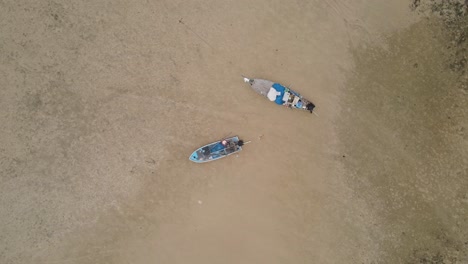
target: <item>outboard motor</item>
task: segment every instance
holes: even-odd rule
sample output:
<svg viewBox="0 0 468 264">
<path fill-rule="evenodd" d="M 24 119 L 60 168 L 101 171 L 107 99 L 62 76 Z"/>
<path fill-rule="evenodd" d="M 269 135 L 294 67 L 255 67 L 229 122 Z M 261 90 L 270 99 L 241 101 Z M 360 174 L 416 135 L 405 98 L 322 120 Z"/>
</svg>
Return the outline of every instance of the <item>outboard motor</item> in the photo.
<svg viewBox="0 0 468 264">
<path fill-rule="evenodd" d="M 241 147 L 242 146 L 244 145 L 244 141 L 243 140 L 239 140 L 237 144 L 237 145 Z"/>
<path fill-rule="evenodd" d="M 315 108 L 315 105 L 314 104 L 310 102 L 310 103 L 307 104 L 306 107 L 307 110 L 311 112 L 309 113 L 312 113 L 314 108 Z"/>
</svg>

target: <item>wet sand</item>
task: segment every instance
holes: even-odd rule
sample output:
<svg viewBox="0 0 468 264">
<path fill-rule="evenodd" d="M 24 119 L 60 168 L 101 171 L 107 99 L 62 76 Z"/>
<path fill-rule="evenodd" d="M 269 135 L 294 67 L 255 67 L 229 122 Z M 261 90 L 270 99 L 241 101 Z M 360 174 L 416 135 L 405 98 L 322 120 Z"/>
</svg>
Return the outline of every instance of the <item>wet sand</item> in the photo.
<svg viewBox="0 0 468 264">
<path fill-rule="evenodd" d="M 295 1 L 159 1 L 132 1 L 62 4 L 51 0 L 33 4 L 25 2 L 0 2 L 1 66 L 0 192 L 0 259 L 2 263 L 414 263 L 439 260 L 451 263 L 467 261 L 467 181 L 466 94 L 458 88 L 459 76 L 444 65 L 446 39 L 436 20 L 425 20 L 410 11 L 408 1 Z M 240 76 L 269 79 L 291 86 L 316 104 L 319 116 L 280 108 L 251 91 Z M 229 134 L 253 141 L 239 155 L 201 165 L 188 162 L 188 156 L 195 148 Z"/>
</svg>

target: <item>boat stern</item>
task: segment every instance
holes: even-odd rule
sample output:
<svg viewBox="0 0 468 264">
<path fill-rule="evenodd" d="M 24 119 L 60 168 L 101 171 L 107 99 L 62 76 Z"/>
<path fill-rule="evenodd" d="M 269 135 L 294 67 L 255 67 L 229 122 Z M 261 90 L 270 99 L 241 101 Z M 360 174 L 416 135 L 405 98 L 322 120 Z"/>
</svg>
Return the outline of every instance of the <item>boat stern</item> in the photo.
<svg viewBox="0 0 468 264">
<path fill-rule="evenodd" d="M 313 113 L 314 107 L 315 109 L 315 104 L 311 103 L 313 102 L 308 102 L 305 106 L 305 110 L 310 111 L 310 113 Z"/>
</svg>

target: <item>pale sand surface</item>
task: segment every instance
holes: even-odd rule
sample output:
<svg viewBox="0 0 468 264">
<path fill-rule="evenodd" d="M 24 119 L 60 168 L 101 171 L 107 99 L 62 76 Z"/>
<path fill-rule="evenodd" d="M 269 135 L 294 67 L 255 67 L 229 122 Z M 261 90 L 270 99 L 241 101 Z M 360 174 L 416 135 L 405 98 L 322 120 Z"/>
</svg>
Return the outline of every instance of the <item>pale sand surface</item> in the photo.
<svg viewBox="0 0 468 264">
<path fill-rule="evenodd" d="M 1 194 L 0 263 L 414 263 L 425 256 L 448 253 L 454 259 L 463 260 L 467 226 L 466 173 L 466 136 L 452 137 L 453 130 L 437 130 L 438 120 L 416 123 L 426 130 L 449 137 L 446 145 L 432 145 L 433 135 L 411 130 L 417 120 L 431 118 L 426 107 L 414 114 L 411 104 L 388 106 L 403 110 L 395 114 L 384 107 L 398 84 L 397 92 L 423 105 L 430 96 L 419 97 L 418 90 L 402 89 L 417 72 L 401 70 L 402 58 L 412 58 L 422 65 L 420 82 L 407 87 L 425 87 L 425 76 L 432 76 L 428 82 L 443 86 L 456 78 L 445 71 L 433 57 L 442 47 L 433 36 L 440 35 L 408 9 L 408 1 L 225 1 L 132 1 L 67 2 L 49 1 L 0 1 L 0 123 Z M 277 107 L 253 92 L 242 80 L 241 74 L 254 78 L 264 78 L 290 85 L 317 105 L 318 116 Z M 252 141 L 239 156 L 201 165 L 188 162 L 188 156 L 195 148 L 230 134 Z M 442 158 L 423 154 L 429 149 L 445 151 Z M 442 181 L 438 176 L 454 171 L 451 181 Z M 405 50 L 407 39 L 418 47 Z M 440 234 L 447 236 L 448 244 L 439 243 Z M 430 179 L 433 185 L 417 188 Z M 420 219 L 429 219 L 419 229 Z M 463 106 L 457 116 L 467 114 Z M 454 163 L 436 163 L 443 159 Z"/>
</svg>

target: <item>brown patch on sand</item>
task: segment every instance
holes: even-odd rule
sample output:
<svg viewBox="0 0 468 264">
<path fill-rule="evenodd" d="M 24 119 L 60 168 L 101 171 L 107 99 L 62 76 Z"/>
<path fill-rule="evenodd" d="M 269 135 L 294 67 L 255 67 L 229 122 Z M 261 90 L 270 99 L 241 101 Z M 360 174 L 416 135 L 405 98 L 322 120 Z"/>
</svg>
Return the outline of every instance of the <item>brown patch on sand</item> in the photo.
<svg viewBox="0 0 468 264">
<path fill-rule="evenodd" d="M 468 102 L 459 73 L 451 70 L 449 60 L 451 51 L 446 48 L 451 39 L 439 21 L 433 19 L 422 21 L 387 37 L 388 49 L 377 46 L 355 50 L 356 74 L 350 78 L 349 89 L 343 102 L 343 111 L 341 118 L 343 125 L 340 135 L 346 153 L 345 166 L 349 184 L 367 204 L 377 222 L 368 227 L 373 240 L 378 246 L 385 263 L 463 263 L 468 261 L 468 232 L 467 218 L 468 212 L 467 196 L 468 184 L 468 139 L 465 130 L 467 126 Z"/>
</svg>

